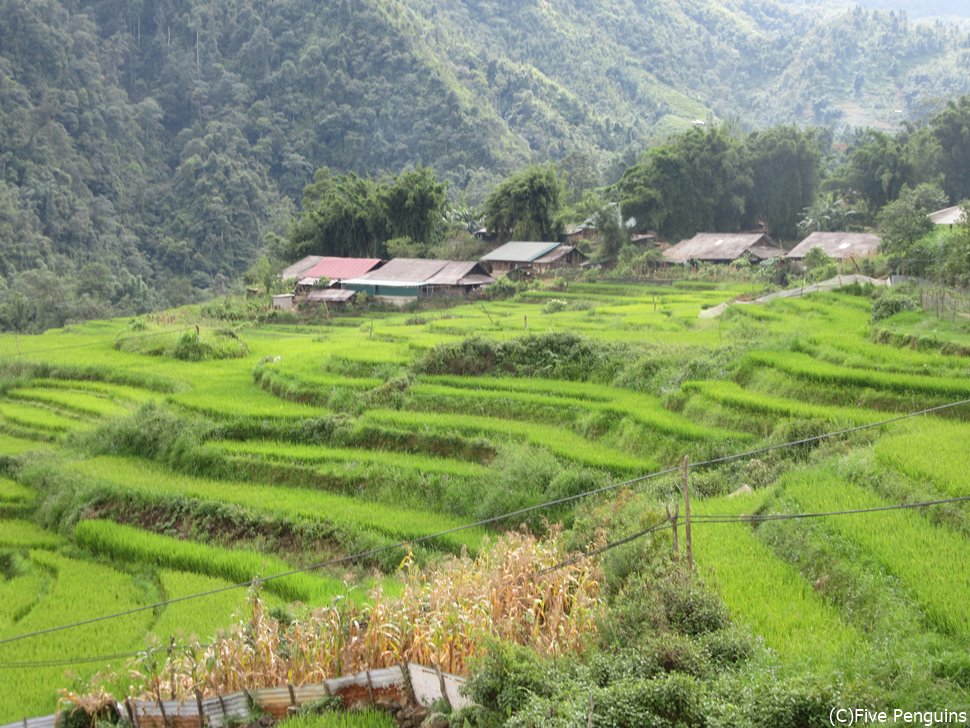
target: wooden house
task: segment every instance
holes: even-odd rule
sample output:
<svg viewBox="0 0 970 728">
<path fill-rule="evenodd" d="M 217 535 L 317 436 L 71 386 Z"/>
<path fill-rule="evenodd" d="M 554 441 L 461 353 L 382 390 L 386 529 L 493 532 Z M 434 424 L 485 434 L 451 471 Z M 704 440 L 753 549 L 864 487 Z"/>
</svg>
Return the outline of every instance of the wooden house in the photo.
<svg viewBox="0 0 970 728">
<path fill-rule="evenodd" d="M 667 262 L 683 264 L 692 262 L 731 263 L 743 258 L 753 262 L 784 256 L 786 251 L 779 248 L 765 233 L 699 233 L 692 238 L 680 242 L 663 251 L 664 258 Z"/>
<path fill-rule="evenodd" d="M 808 252 L 813 249 L 820 249 L 831 258 L 838 260 L 844 260 L 865 258 L 875 255 L 878 251 L 880 240 L 879 236 L 867 233 L 831 232 L 814 232 L 807 237 L 785 256 L 791 260 L 803 260 Z"/>
<path fill-rule="evenodd" d="M 470 261 L 453 261 L 426 259 L 397 258 L 389 261 L 380 268 L 353 279 L 343 280 L 339 285 L 344 289 L 364 292 L 371 296 L 400 305 L 419 299 L 435 296 L 468 296 L 482 287 L 495 281 L 478 262 Z"/>
<path fill-rule="evenodd" d="M 510 242 L 494 250 L 481 258 L 482 263 L 494 274 L 507 274 L 515 270 L 533 272 L 541 274 L 551 270 L 570 267 L 577 269 L 587 257 L 575 247 L 556 242 Z"/>
</svg>

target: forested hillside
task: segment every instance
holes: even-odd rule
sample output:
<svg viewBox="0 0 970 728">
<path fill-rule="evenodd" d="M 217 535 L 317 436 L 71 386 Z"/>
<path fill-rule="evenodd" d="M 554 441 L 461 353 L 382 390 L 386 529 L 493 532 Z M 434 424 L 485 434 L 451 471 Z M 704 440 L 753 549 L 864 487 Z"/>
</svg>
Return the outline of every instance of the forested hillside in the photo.
<svg viewBox="0 0 970 728">
<path fill-rule="evenodd" d="M 633 0 L 500 3 L 480 0 L 340 0 L 323 4 L 306 0 L 0 0 L 0 274 L 4 281 L 2 316 L 6 328 L 37 329 L 107 313 L 132 313 L 221 291 L 290 225 L 303 188 L 319 167 L 369 175 L 394 174 L 411 165 L 425 165 L 473 206 L 513 170 L 532 162 L 556 161 L 574 187 L 592 187 L 618 179 L 643 149 L 700 120 L 731 119 L 748 128 L 786 122 L 831 126 L 838 137 L 861 125 L 887 127 L 939 108 L 945 99 L 970 90 L 965 36 L 943 25 L 915 26 L 898 15 L 857 10 L 822 16 L 802 4 L 745 0 L 640 3 Z"/>
</svg>

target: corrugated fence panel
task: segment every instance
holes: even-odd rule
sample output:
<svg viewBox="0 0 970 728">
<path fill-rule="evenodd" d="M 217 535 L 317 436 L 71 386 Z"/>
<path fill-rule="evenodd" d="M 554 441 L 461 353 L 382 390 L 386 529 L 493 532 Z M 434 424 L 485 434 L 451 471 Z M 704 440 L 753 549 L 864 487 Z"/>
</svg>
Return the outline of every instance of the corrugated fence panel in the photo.
<svg viewBox="0 0 970 728">
<path fill-rule="evenodd" d="M 464 683 L 463 679 L 448 673 L 441 673 L 428 667 L 412 664 L 408 664 L 411 682 L 417 702 L 424 705 L 429 705 L 445 697 L 454 708 L 458 709 L 472 704 L 470 700 L 460 694 L 459 687 Z M 444 696 L 442 692 L 442 683 L 444 687 Z"/>
<path fill-rule="evenodd" d="M 249 700 L 244 693 L 239 692 L 225 697 L 208 698 L 203 700 L 203 711 L 208 719 L 209 725 L 213 728 L 223 728 L 229 721 L 244 720 L 251 712 Z"/>
<path fill-rule="evenodd" d="M 136 728 L 198 728 L 204 722 L 212 728 L 224 728 L 229 722 L 244 721 L 252 714 L 251 703 L 278 718 L 284 718 L 291 706 L 299 705 L 331 695 L 340 695 L 347 707 L 376 701 L 405 704 L 409 698 L 404 673 L 400 667 L 372 670 L 328 680 L 322 685 L 265 688 L 223 696 L 206 698 L 200 701 L 204 720 L 200 720 L 199 700 L 191 699 L 181 703 L 177 701 L 148 701 L 128 700 L 118 708 L 123 716 L 130 710 L 134 717 Z M 443 697 L 441 690 L 455 709 L 470 705 L 471 701 L 459 694 L 459 687 L 464 681 L 459 677 L 410 663 L 406 668 L 416 702 L 428 706 Z M 0 728 L 57 728 L 57 714 L 10 723 Z"/>
<path fill-rule="evenodd" d="M 57 714 L 47 716 L 22 720 L 2 726 L 2 728 L 55 728 L 57 719 Z"/>
</svg>

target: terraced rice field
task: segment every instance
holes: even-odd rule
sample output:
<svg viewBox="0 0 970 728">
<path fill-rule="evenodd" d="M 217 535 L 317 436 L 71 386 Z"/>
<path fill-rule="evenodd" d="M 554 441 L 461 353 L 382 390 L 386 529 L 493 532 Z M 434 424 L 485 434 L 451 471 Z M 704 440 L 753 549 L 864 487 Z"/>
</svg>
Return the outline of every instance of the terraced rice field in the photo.
<svg viewBox="0 0 970 728">
<path fill-rule="evenodd" d="M 415 551 L 418 558 L 480 549 L 495 526 L 449 532 L 463 524 L 677 464 L 687 454 L 693 462 L 843 427 L 870 424 L 905 411 L 970 396 L 970 362 L 966 357 L 875 343 L 867 298 L 834 293 L 729 309 L 720 319 L 699 319 L 699 311 L 752 290 L 747 286 L 692 285 L 673 286 L 571 284 L 565 291 L 533 290 L 516 299 L 417 312 L 381 313 L 316 326 L 275 324 L 238 330 L 249 352 L 240 358 L 195 363 L 115 348 L 117 338 L 133 335 L 129 321 L 95 322 L 20 340 L 24 366 L 10 367 L 0 385 L 0 597 L 0 663 L 130 651 L 177 633 L 208 638 L 246 600 L 244 591 L 219 591 L 200 608 L 189 602 L 32 641 L 1 643 L 6 637 L 284 571 L 316 554 L 329 557 L 435 536 Z M 697 513 L 727 515 L 782 508 L 826 511 L 888 503 L 862 474 L 850 481 L 834 474 L 830 459 L 850 450 L 869 453 L 878 467 L 942 496 L 967 496 L 969 408 L 898 424 L 812 451 L 782 452 L 705 476 Z M 699 572 L 718 590 L 735 619 L 761 635 L 781 665 L 837 666 L 844 656 L 868 654 L 873 638 L 805 575 L 804 565 L 749 524 L 699 524 L 694 539 Z M 825 522 L 826 531 L 882 567 L 908 601 L 906 609 L 956 645 L 970 647 L 970 585 L 957 567 L 968 557 L 965 532 L 914 512 L 892 512 L 866 520 Z M 556 378 L 553 358 L 538 371 L 425 374 L 417 364 L 435 348 L 475 337 L 495 343 L 564 332 L 585 337 L 594 353 L 616 358 L 587 377 Z M 377 582 L 393 590 L 393 577 L 367 575 L 375 566 L 392 573 L 402 548 L 342 568 L 288 577 L 265 588 L 274 605 L 296 600 L 319 606 L 347 592 L 362 595 Z M 0 723 L 50 711 L 63 667 L 24 668 L 0 695 Z M 148 329 L 179 335 L 198 313 L 185 310 Z M 16 341 L 0 335 L 0 356 L 20 362 Z M 757 489 L 753 496 L 728 500 L 722 495 L 749 481 Z M 84 664 L 75 671 L 87 676 L 105 664 Z M 107 520 L 123 512 L 128 526 Z"/>
</svg>

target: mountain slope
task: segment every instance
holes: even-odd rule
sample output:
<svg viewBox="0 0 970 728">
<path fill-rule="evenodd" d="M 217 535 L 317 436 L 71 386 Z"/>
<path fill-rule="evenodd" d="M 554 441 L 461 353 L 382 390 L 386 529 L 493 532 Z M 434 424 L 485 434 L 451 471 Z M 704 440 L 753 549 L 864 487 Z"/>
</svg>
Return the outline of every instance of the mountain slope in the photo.
<svg viewBox="0 0 970 728">
<path fill-rule="evenodd" d="M 644 147 L 698 121 L 729 119 L 747 128 L 777 123 L 827 124 L 843 131 L 860 124 L 888 127 L 936 108 L 946 97 L 970 91 L 966 35 L 942 25 L 913 25 L 897 14 L 868 12 L 819 13 L 817 5 L 775 0 L 527 0 L 516 4 L 487 0 L 225 0 L 0 0 L 0 273 L 10 290 L 27 299 L 39 288 L 60 288 L 66 302 L 86 301 L 81 311 L 27 311 L 27 329 L 83 315 L 134 312 L 219 291 L 251 263 L 274 234 L 283 234 L 304 186 L 319 166 L 365 174 L 394 173 L 411 164 L 429 165 L 474 205 L 507 173 L 530 162 L 560 160 L 589 186 L 616 179 Z"/>
</svg>

